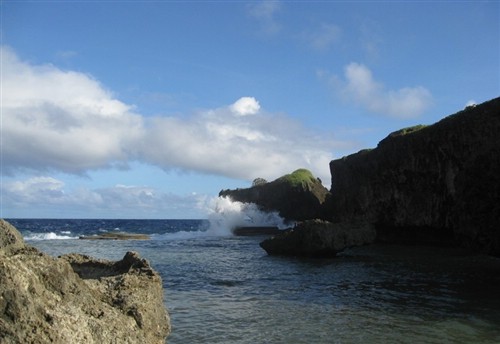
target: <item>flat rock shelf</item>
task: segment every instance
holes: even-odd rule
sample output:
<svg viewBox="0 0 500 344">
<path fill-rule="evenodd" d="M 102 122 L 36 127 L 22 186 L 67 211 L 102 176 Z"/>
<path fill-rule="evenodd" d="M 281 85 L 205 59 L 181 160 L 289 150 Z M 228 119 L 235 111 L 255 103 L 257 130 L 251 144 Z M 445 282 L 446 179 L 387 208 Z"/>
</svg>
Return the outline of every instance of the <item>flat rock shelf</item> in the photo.
<svg viewBox="0 0 500 344">
<path fill-rule="evenodd" d="M 144 234 L 139 234 L 129 233 L 118 232 L 114 233 L 104 233 L 99 235 L 81 236 L 80 235 L 79 239 L 90 240 L 149 240 L 151 236 Z"/>
</svg>

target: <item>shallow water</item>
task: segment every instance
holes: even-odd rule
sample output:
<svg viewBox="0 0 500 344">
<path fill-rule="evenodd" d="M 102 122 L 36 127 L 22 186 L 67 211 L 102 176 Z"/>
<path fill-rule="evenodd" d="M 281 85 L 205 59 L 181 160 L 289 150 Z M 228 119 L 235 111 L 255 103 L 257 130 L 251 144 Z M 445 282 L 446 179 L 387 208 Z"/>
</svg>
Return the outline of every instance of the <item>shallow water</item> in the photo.
<svg viewBox="0 0 500 344">
<path fill-rule="evenodd" d="M 461 250 L 423 247 L 373 246 L 352 249 L 333 259 L 299 259 L 267 256 L 258 244 L 263 238 L 207 235 L 205 226 L 201 231 L 191 224 L 167 224 L 154 223 L 155 228 L 143 226 L 141 230 L 154 235 L 151 241 L 91 241 L 74 239 L 58 240 L 27 240 L 33 245 L 52 255 L 77 252 L 108 259 L 121 259 L 127 250 L 138 251 L 141 256 L 149 260 L 162 277 L 165 291 L 165 301 L 170 313 L 173 331 L 167 341 L 174 344 L 191 343 L 500 343 L 500 259 L 467 254 Z M 32 235 L 37 231 L 35 227 L 23 232 Z"/>
</svg>

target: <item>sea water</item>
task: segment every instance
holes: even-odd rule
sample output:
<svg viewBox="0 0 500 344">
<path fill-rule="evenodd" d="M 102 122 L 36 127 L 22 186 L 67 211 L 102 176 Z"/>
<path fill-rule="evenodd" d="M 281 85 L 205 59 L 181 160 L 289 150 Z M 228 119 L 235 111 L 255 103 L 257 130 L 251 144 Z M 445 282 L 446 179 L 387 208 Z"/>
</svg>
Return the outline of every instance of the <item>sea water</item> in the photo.
<svg viewBox="0 0 500 344">
<path fill-rule="evenodd" d="M 166 341 L 172 344 L 190 343 L 465 343 L 500 343 L 500 259 L 468 253 L 457 249 L 413 246 L 376 245 L 350 249 L 332 259 L 311 259 L 269 256 L 258 246 L 263 237 L 234 237 L 224 227 L 212 228 L 213 222 L 206 220 L 87 220 L 9 219 L 11 223 L 19 229 L 28 243 L 54 256 L 75 252 L 113 260 L 121 259 L 127 251 L 136 251 L 150 262 L 162 277 L 166 304 L 171 317 L 172 333 Z M 152 240 L 115 241 L 111 240 L 78 240 L 80 236 L 115 231 L 149 234 Z"/>
</svg>

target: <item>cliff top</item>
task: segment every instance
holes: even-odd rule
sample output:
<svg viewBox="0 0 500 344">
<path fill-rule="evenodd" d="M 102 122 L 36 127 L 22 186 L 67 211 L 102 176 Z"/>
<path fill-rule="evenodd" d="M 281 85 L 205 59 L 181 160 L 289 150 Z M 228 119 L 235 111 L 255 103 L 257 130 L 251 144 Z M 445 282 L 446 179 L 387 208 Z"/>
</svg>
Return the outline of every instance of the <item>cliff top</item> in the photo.
<svg viewBox="0 0 500 344">
<path fill-rule="evenodd" d="M 303 187 L 307 189 L 311 189 L 316 185 L 318 181 L 321 183 L 318 179 L 314 177 L 310 171 L 306 169 L 298 169 L 291 173 L 292 174 L 287 174 L 279 178 L 274 181 L 276 183 L 285 183 L 293 187 Z"/>
<path fill-rule="evenodd" d="M 233 200 L 248 203 L 255 203 L 264 211 L 278 211 L 281 216 L 288 220 L 301 220 L 321 217 L 322 205 L 328 197 L 329 191 L 323 186 L 321 180 L 317 179 L 308 169 L 299 169 L 291 173 L 278 178 L 272 182 L 268 182 L 258 179 L 260 183 L 254 183 L 253 187 L 233 190 L 222 190 L 218 196 L 229 197 Z"/>
<path fill-rule="evenodd" d="M 467 107 L 428 126 L 419 125 L 395 131 L 379 142 L 376 148 L 359 152 L 330 162 L 332 179 L 330 208 L 328 214 L 337 222 L 358 220 L 377 225 L 378 239 L 390 242 L 457 244 L 491 254 L 500 255 L 499 206 L 500 182 L 500 97 L 480 104 Z"/>
</svg>

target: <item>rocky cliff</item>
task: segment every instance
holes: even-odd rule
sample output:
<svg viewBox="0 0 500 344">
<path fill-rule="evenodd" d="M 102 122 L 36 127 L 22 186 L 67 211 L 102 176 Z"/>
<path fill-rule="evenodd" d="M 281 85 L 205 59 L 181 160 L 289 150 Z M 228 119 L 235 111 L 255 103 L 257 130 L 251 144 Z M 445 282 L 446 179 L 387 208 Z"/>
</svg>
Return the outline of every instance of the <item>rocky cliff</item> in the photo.
<svg viewBox="0 0 500 344">
<path fill-rule="evenodd" d="M 393 133 L 379 143 L 375 149 L 363 151 L 331 162 L 330 167 L 332 177 L 331 198 L 328 212 L 333 222 L 360 221 L 376 225 L 378 240 L 389 242 L 456 244 L 490 254 L 500 255 L 500 97 L 482 104 L 467 108 L 432 125 L 407 128 Z"/>
<path fill-rule="evenodd" d="M 165 343 L 165 338 L 170 332 L 170 321 L 163 303 L 163 292 L 161 278 L 151 267 L 148 262 L 132 252 L 128 252 L 122 260 L 117 262 L 98 260 L 86 256 L 73 254 L 57 258 L 51 257 L 24 243 L 21 235 L 15 228 L 3 220 L 0 220 L 0 342 L 5 344 L 24 343 L 87 343 Z"/>
<path fill-rule="evenodd" d="M 323 205 L 328 198 L 329 192 L 322 184 L 321 181 L 313 176 L 310 171 L 304 169 L 300 169 L 281 177 L 271 182 L 266 182 L 247 188 L 232 190 L 223 190 L 218 194 L 221 196 L 229 197 L 233 200 L 248 203 L 255 203 L 264 211 L 278 211 L 280 216 L 288 220 L 293 220 L 297 221 L 324 217 L 324 209 Z"/>
<path fill-rule="evenodd" d="M 286 230 L 276 235 L 261 242 L 260 245 L 269 255 L 285 255 L 315 257 L 332 257 L 349 247 L 365 245 L 373 242 L 376 235 L 375 229 L 370 224 L 364 223 L 333 223 L 323 220 L 315 219 L 297 223 L 295 227 Z"/>
<path fill-rule="evenodd" d="M 221 191 L 220 196 L 228 196 L 237 201 L 257 203 L 264 211 L 277 210 L 284 218 L 302 221 L 318 218 L 334 223 L 317 225 L 313 221 L 303 225 L 299 224 L 292 232 L 283 233 L 262 245 L 269 253 L 303 255 L 315 255 L 311 247 L 317 247 L 318 253 L 332 255 L 338 252 L 337 244 L 343 240 L 331 239 L 338 234 L 325 233 L 332 229 L 339 233 L 345 233 L 352 224 L 357 228 L 375 228 L 377 242 L 460 246 L 500 257 L 500 97 L 479 105 L 468 107 L 430 126 L 420 125 L 400 130 L 390 134 L 373 149 L 367 149 L 331 162 L 332 187 L 329 193 L 308 171 L 308 178 L 289 178 L 302 174 L 300 170 L 271 182 L 245 189 Z M 346 234 L 352 241 L 345 241 L 344 248 L 357 244 L 356 236 Z M 331 243 L 319 244 L 318 237 L 323 237 Z M 315 240 L 315 245 L 308 245 L 308 240 Z M 298 183 L 289 180 L 303 180 Z"/>
</svg>

